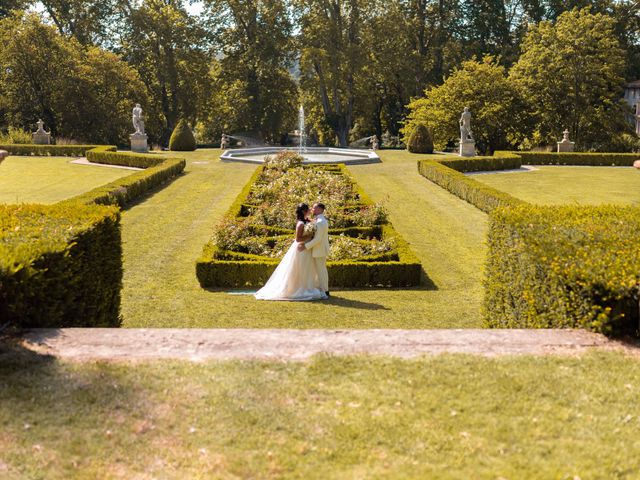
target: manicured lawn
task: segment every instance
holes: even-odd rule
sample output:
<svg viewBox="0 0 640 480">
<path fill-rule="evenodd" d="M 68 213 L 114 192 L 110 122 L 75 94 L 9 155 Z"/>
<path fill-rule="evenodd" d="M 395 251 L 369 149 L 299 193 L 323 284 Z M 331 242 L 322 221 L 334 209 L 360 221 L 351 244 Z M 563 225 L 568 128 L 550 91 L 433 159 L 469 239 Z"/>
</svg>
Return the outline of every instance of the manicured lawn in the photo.
<svg viewBox="0 0 640 480">
<path fill-rule="evenodd" d="M 81 364 L 61 363 L 29 353 L 0 354 L 0 477 L 9 479 L 128 478 L 318 478 L 559 478 L 636 478 L 640 467 L 640 361 L 615 354 L 594 354 L 579 358 L 538 357 L 490 359 L 461 356 L 442 356 L 410 361 L 363 357 L 339 358 L 320 357 L 308 363 L 230 362 L 199 364 L 172 362 L 143 363 L 134 365 L 97 363 Z"/>
<path fill-rule="evenodd" d="M 474 179 L 511 194 L 526 201 L 537 204 L 581 204 L 586 205 L 609 204 L 623 204 L 640 205 L 640 171 L 631 167 L 576 167 L 554 166 L 539 166 L 537 171 L 517 173 L 498 173 L 474 175 Z"/>
<path fill-rule="evenodd" d="M 423 178 L 417 173 L 416 160 L 421 156 L 398 152 L 381 152 L 385 163 L 350 167 L 357 180 L 375 200 L 384 202 L 398 231 L 410 242 L 436 289 L 425 280 L 425 287 L 403 290 L 357 290 L 335 291 L 330 301 L 296 303 L 258 302 L 250 295 L 232 295 L 223 291 L 212 292 L 201 289 L 195 276 L 195 261 L 212 233 L 214 225 L 220 220 L 255 169 L 253 165 L 219 162 L 220 150 L 200 150 L 187 154 L 187 173 L 123 214 L 123 228 L 125 272 L 123 296 L 124 327 L 363 328 L 463 328 L 480 326 L 481 273 L 483 258 L 486 215 Z"/>
<path fill-rule="evenodd" d="M 69 157 L 46 157 L 12 156 L 4 160 L 0 165 L 0 203 L 43 203 L 50 204 L 74 196 L 133 173 L 131 170 L 72 164 Z"/>
</svg>

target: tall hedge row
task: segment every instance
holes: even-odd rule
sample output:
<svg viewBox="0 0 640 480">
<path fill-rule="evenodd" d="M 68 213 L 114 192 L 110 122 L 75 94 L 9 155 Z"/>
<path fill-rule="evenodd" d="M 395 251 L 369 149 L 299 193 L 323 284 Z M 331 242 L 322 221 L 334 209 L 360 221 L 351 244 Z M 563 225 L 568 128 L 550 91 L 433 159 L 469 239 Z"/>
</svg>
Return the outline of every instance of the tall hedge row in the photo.
<svg viewBox="0 0 640 480">
<path fill-rule="evenodd" d="M 491 216 L 488 236 L 488 256 L 486 269 L 484 311 L 485 323 L 491 327 L 516 328 L 552 328 L 581 327 L 607 334 L 634 333 L 638 327 L 638 296 L 640 277 L 640 208 L 618 206 L 586 207 L 565 206 L 551 207 L 525 205 L 514 208 L 502 208 L 495 210 Z"/>
<path fill-rule="evenodd" d="M 117 208 L 93 205 L 0 205 L 0 319 L 22 327 L 119 326 L 120 293 L 122 282 L 120 215 Z"/>
<path fill-rule="evenodd" d="M 117 152 L 113 146 L 44 146 L 20 145 L 22 154 L 46 152 L 50 155 L 87 155 L 90 161 L 140 167 L 146 169 L 51 206 L 37 205 L 0 205 L 0 321 L 23 327 L 115 326 L 120 324 L 120 293 L 122 282 L 122 253 L 118 206 L 123 207 L 182 172 L 185 167 L 185 159 Z"/>
</svg>

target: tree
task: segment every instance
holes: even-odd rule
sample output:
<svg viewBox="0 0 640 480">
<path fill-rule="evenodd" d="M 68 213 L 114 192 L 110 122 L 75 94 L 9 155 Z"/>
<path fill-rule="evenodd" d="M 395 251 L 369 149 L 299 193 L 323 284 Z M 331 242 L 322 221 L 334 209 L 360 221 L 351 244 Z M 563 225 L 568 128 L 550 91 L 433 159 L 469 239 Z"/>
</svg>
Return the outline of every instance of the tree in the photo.
<svg viewBox="0 0 640 480">
<path fill-rule="evenodd" d="M 289 71 L 293 64 L 292 24 L 287 11 L 287 4 L 281 0 L 260 0 L 249 2 L 237 0 L 208 0 L 207 5 L 214 23 L 211 27 L 215 31 L 216 43 L 221 48 L 221 55 L 215 60 L 212 72 L 214 87 L 210 105 L 211 118 L 224 118 L 224 126 L 220 126 L 227 131 L 244 131 L 255 132 L 268 141 L 275 142 L 295 124 L 298 96 L 297 86 Z"/>
<path fill-rule="evenodd" d="M 160 139 L 161 143 L 166 144 L 179 118 L 183 117 L 193 124 L 202 114 L 211 86 L 209 71 L 210 63 L 210 47 L 211 35 L 197 19 L 189 15 L 182 0 L 145 0 L 138 6 L 132 7 L 127 16 L 127 27 L 122 36 L 120 48 L 125 59 L 137 69 L 147 88 L 151 100 L 152 112 L 159 112 L 161 126 Z"/>
<path fill-rule="evenodd" d="M 172 151 L 194 151 L 196 148 L 196 141 L 192 132 L 185 120 L 181 119 L 175 128 L 171 136 L 169 143 L 169 149 Z"/>
<path fill-rule="evenodd" d="M 362 42 L 361 31 L 365 13 L 369 10 L 367 0 L 300 0 L 297 5 L 301 12 L 300 21 L 301 33 L 300 37 L 302 78 L 301 87 L 311 93 L 321 106 L 325 123 L 334 131 L 340 146 L 347 146 L 350 132 L 354 121 L 354 109 L 356 101 L 356 80 L 362 73 L 366 57 L 366 49 Z"/>
<path fill-rule="evenodd" d="M 531 28 L 523 43 L 521 57 L 511 71 L 511 78 L 525 100 L 536 125 L 530 140 L 533 145 L 547 145 L 556 143 L 563 129 L 568 128 L 578 148 L 586 150 L 614 148 L 621 134 L 629 132 L 630 128 L 625 119 L 625 108 L 621 101 L 625 64 L 624 54 L 613 31 L 614 21 L 607 15 L 591 13 L 590 9 L 568 11 L 560 15 L 554 25 L 548 21 L 543 21 Z"/>
<path fill-rule="evenodd" d="M 9 16 L 12 10 L 20 10 L 24 8 L 29 2 L 26 0 L 0 0 L 0 19 L 4 17 Z"/>
<path fill-rule="evenodd" d="M 146 106 L 147 102 L 146 91 L 136 72 L 117 56 L 95 47 L 85 48 L 74 39 L 59 35 L 54 28 L 43 24 L 36 14 L 17 14 L 0 21 L 0 110 L 4 112 L 9 125 L 31 130 L 38 118 L 42 118 L 55 137 L 63 136 L 86 142 L 126 144 L 132 127 L 130 123 L 131 109 L 136 101 Z"/>
<path fill-rule="evenodd" d="M 472 127 L 477 147 L 482 151 L 487 152 L 516 147 L 528 130 L 527 118 L 516 90 L 507 78 L 505 68 L 499 65 L 494 57 L 487 56 L 480 62 L 474 60 L 466 61 L 448 77 L 442 85 L 428 89 L 425 93 L 425 97 L 415 100 L 408 105 L 409 112 L 403 132 L 406 142 L 418 124 L 425 124 L 432 133 L 436 148 L 441 149 L 452 146 L 460 137 L 459 118 L 465 106 L 469 107 L 474 117 Z"/>
</svg>

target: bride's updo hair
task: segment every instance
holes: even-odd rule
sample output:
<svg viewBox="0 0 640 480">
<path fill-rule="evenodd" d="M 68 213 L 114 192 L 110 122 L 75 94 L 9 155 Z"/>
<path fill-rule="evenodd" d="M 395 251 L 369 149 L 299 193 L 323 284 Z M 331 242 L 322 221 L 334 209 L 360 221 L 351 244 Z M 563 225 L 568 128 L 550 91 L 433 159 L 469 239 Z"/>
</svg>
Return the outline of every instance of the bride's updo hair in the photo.
<svg viewBox="0 0 640 480">
<path fill-rule="evenodd" d="M 296 211 L 296 216 L 298 221 L 302 221 L 306 223 L 308 222 L 305 215 L 309 211 L 309 207 L 306 203 L 302 203 L 297 206 Z"/>
</svg>

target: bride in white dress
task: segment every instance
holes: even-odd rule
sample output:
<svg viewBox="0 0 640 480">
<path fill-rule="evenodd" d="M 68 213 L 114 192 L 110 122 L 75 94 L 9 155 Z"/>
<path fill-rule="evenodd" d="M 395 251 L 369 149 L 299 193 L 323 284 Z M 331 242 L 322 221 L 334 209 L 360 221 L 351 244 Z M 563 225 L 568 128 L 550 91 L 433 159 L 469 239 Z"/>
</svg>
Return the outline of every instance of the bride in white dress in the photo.
<svg viewBox="0 0 640 480">
<path fill-rule="evenodd" d="M 265 285 L 255 295 L 255 299 L 262 300 L 306 301 L 328 298 L 324 291 L 320 289 L 314 261 L 310 250 L 298 251 L 298 244 L 311 239 L 304 235 L 305 225 L 310 222 L 308 218 L 309 208 L 307 204 L 300 204 L 296 210 L 297 221 L 295 235 L 295 240 Z"/>
</svg>

